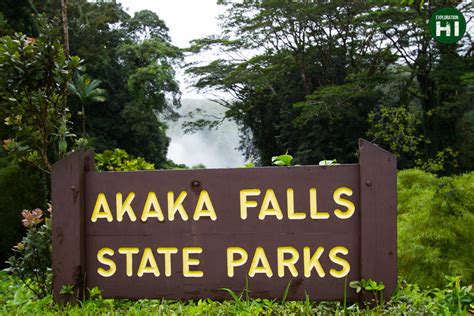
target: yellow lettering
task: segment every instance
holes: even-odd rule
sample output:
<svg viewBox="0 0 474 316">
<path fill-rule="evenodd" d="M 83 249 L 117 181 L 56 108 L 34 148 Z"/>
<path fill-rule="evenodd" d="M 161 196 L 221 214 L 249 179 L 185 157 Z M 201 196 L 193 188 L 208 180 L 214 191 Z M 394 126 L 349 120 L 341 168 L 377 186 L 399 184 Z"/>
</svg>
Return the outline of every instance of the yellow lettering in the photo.
<svg viewBox="0 0 474 316">
<path fill-rule="evenodd" d="M 249 270 L 249 275 L 250 277 L 254 277 L 256 273 L 265 273 L 268 277 L 272 277 L 273 273 L 263 248 L 261 247 L 257 247 Z M 262 266 L 258 266 L 261 262 Z"/>
<path fill-rule="evenodd" d="M 148 218 L 157 218 L 158 221 L 164 221 L 164 216 L 156 195 L 155 192 L 149 192 L 147 197 L 141 217 L 141 221 L 146 222 Z"/>
<path fill-rule="evenodd" d="M 188 216 L 182 204 L 187 195 L 186 191 L 182 191 L 176 200 L 175 202 L 174 197 L 174 192 L 168 192 L 168 219 L 173 222 L 176 212 L 178 212 L 181 216 L 181 217 L 184 221 L 188 221 Z"/>
<path fill-rule="evenodd" d="M 190 266 L 192 266 L 199 265 L 200 261 L 199 259 L 193 259 L 188 256 L 191 254 L 199 254 L 203 252 L 202 248 L 198 247 L 187 247 L 183 248 L 183 276 L 188 277 L 201 277 L 205 274 L 203 272 L 198 270 L 194 271 L 190 271 Z"/>
<path fill-rule="evenodd" d="M 311 188 L 310 191 L 310 217 L 313 219 L 328 219 L 329 217 L 329 213 L 325 212 L 318 212 L 317 205 L 317 191 L 315 188 Z"/>
<path fill-rule="evenodd" d="M 137 277 L 141 277 L 145 274 L 143 273 L 153 273 L 157 278 L 160 274 L 160 273 L 155 259 L 152 251 L 151 248 L 145 248 L 143 254 L 137 273 Z"/>
<path fill-rule="evenodd" d="M 91 216 L 91 220 L 92 222 L 96 222 L 98 218 L 106 218 L 108 222 L 112 222 L 113 220 L 113 216 L 112 214 L 104 193 L 99 193 L 97 197 L 97 198 L 93 212 Z M 103 209 L 103 211 L 100 210 Z"/>
<path fill-rule="evenodd" d="M 248 196 L 256 196 L 260 195 L 261 190 L 257 189 L 242 189 L 244 190 L 240 190 L 240 213 L 241 219 L 247 219 L 247 209 L 250 207 L 256 207 L 258 202 L 254 201 L 247 201 Z"/>
<path fill-rule="evenodd" d="M 114 261 L 112 259 L 104 257 L 105 255 L 112 256 L 114 255 L 114 251 L 112 249 L 108 248 L 103 248 L 98 251 L 97 256 L 98 261 L 102 264 L 107 265 L 110 269 L 106 270 L 101 267 L 100 266 L 97 270 L 98 274 L 104 277 L 109 277 L 114 275 L 116 271 L 116 265 Z"/>
<path fill-rule="evenodd" d="M 298 252 L 295 248 L 287 246 L 288 247 L 278 247 L 277 249 L 278 271 L 278 276 L 280 277 L 284 277 L 285 275 L 285 267 L 287 267 L 294 278 L 298 276 L 298 272 L 295 266 L 299 258 L 299 254 Z M 285 254 L 290 254 L 291 258 L 285 259 Z"/>
<path fill-rule="evenodd" d="M 118 251 L 121 254 L 125 254 L 126 256 L 126 275 L 130 277 L 133 275 L 133 255 L 139 253 L 139 248 L 134 247 L 128 248 L 122 247 L 124 248 L 119 248 Z"/>
<path fill-rule="evenodd" d="M 307 278 L 311 277 L 312 269 L 315 268 L 318 274 L 321 278 L 325 276 L 325 273 L 322 266 L 319 261 L 319 259 L 324 251 L 324 247 L 318 247 L 316 251 L 313 256 L 311 256 L 310 249 L 309 247 L 304 247 L 303 252 L 304 250 L 304 274 L 306 278 Z"/>
<path fill-rule="evenodd" d="M 135 192 L 130 192 L 127 197 L 125 201 L 123 203 L 122 200 L 123 198 L 121 193 L 117 193 L 116 196 L 117 222 L 122 222 L 124 214 L 127 213 L 129 217 L 132 222 L 136 221 L 136 216 L 131 206 L 131 202 L 132 202 L 135 196 Z"/>
<path fill-rule="evenodd" d="M 171 268 L 171 254 L 176 254 L 178 251 L 178 249 L 174 247 L 161 247 L 156 249 L 159 254 L 164 254 L 165 270 L 165 276 L 167 277 L 171 276 L 172 273 Z"/>
<path fill-rule="evenodd" d="M 350 266 L 349 262 L 345 259 L 337 256 L 337 254 L 342 253 L 340 254 L 346 255 L 349 253 L 348 249 L 342 246 L 337 246 L 333 248 L 332 248 L 329 253 L 329 257 L 332 262 L 337 264 L 341 266 L 343 268 L 342 269 L 338 271 L 334 269 L 330 268 L 330 274 L 334 277 L 338 278 L 342 278 L 346 276 L 350 271 Z"/>
<path fill-rule="evenodd" d="M 294 207 L 294 191 L 292 188 L 288 188 L 287 191 L 287 208 L 288 218 L 291 219 L 296 219 L 296 220 L 300 219 L 304 219 L 306 218 L 306 214 L 302 212 L 295 212 Z"/>
<path fill-rule="evenodd" d="M 199 197 L 195 210 L 193 217 L 193 219 L 197 221 L 198 220 L 202 217 L 206 216 L 211 218 L 214 222 L 217 218 L 216 214 L 208 193 L 206 190 L 202 190 Z M 204 206 L 206 206 L 206 209 L 203 209 Z"/>
<path fill-rule="evenodd" d="M 229 277 L 233 277 L 234 275 L 234 268 L 245 264 L 248 258 L 248 254 L 245 249 L 244 249 L 240 247 L 228 247 L 227 250 L 227 273 Z M 240 255 L 240 259 L 234 259 L 234 254 L 236 254 Z"/>
<path fill-rule="evenodd" d="M 273 190 L 271 189 L 267 189 L 264 197 L 260 211 L 258 216 L 260 220 L 264 220 L 266 216 L 276 216 L 279 220 L 283 219 L 283 214 L 280 207 L 277 199 Z M 271 205 L 272 207 L 269 206 Z"/>
<path fill-rule="evenodd" d="M 353 192 L 350 188 L 345 187 L 341 187 L 334 191 L 333 198 L 335 202 L 339 205 L 344 206 L 348 209 L 344 212 L 339 209 L 334 209 L 334 213 L 338 218 L 343 219 L 347 219 L 351 217 L 354 213 L 355 211 L 355 206 L 352 201 L 345 199 L 340 196 L 343 194 L 348 196 L 352 196 Z"/>
</svg>

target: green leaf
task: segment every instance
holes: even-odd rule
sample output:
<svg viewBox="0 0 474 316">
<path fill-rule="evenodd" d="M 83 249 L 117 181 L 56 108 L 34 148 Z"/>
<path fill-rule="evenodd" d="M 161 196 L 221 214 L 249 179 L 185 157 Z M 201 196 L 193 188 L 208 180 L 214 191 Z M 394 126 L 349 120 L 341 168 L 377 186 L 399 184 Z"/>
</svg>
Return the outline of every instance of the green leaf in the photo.
<svg viewBox="0 0 474 316">
<path fill-rule="evenodd" d="M 360 292 L 362 288 L 361 286 L 361 282 L 359 281 L 351 281 L 349 284 L 350 287 L 356 290 L 357 294 L 358 293 Z"/>
<path fill-rule="evenodd" d="M 222 288 L 219 290 L 222 290 L 230 294 L 233 299 L 237 302 L 241 302 L 241 298 L 238 296 L 237 296 L 235 292 L 228 288 Z"/>
<path fill-rule="evenodd" d="M 60 290 L 60 294 L 65 295 L 73 295 L 74 293 L 74 285 L 70 284 L 66 284 L 68 285 L 63 285 Z"/>
<path fill-rule="evenodd" d="M 331 160 L 323 160 L 319 162 L 319 166 L 329 166 L 338 165 L 337 160 L 335 159 Z"/>
<path fill-rule="evenodd" d="M 65 153 L 67 150 L 67 144 L 66 140 L 63 139 L 59 141 L 58 148 L 60 153 Z"/>
<path fill-rule="evenodd" d="M 273 156 L 272 159 L 272 164 L 279 166 L 291 166 L 292 160 L 293 160 L 293 156 L 289 155 L 287 151 L 284 155 L 277 156 Z"/>
<path fill-rule="evenodd" d="M 291 280 L 290 280 L 287 285 L 284 292 L 281 304 L 284 304 L 286 301 L 289 291 L 291 283 Z"/>
<path fill-rule="evenodd" d="M 97 287 L 93 287 L 95 288 L 89 289 L 89 295 L 90 299 L 101 299 L 102 297 L 101 293 L 103 292 Z"/>
</svg>

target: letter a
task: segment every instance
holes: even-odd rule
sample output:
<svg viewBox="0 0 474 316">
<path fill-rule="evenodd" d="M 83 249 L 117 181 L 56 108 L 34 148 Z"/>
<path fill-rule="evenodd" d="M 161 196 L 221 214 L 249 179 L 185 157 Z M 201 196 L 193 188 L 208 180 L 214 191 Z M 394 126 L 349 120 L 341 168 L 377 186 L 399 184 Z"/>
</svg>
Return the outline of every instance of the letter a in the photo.
<svg viewBox="0 0 474 316">
<path fill-rule="evenodd" d="M 164 221 L 164 216 L 161 208 L 157 198 L 155 192 L 149 192 L 145 203 L 144 209 L 141 216 L 141 221 L 146 222 L 148 218 L 157 218 L 159 222 L 160 221 Z M 151 211 L 153 207 L 154 211 Z"/>
<path fill-rule="evenodd" d="M 271 189 L 267 189 L 262 204 L 261 209 L 258 216 L 260 220 L 264 220 L 266 216 L 276 216 L 276 218 L 280 220 L 283 219 L 283 214 L 281 210 L 280 206 L 273 190 Z"/>
<path fill-rule="evenodd" d="M 91 218 L 91 222 L 96 222 L 98 218 L 103 218 L 107 219 L 108 223 L 113 221 L 113 216 L 112 214 L 104 193 L 99 193 L 96 202 Z M 100 210 L 103 209 L 103 211 Z"/>
<path fill-rule="evenodd" d="M 203 190 L 200 194 L 195 210 L 193 217 L 193 219 L 197 221 L 198 220 L 202 217 L 210 217 L 214 222 L 217 218 L 213 205 L 210 199 L 210 197 L 207 191 Z M 205 205 L 206 209 L 203 209 Z"/>
</svg>

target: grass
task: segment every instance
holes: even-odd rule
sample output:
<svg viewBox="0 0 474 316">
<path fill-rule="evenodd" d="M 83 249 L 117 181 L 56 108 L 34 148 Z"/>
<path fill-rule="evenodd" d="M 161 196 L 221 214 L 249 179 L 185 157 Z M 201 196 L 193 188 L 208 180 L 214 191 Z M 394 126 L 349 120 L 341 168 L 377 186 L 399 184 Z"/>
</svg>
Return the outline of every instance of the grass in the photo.
<svg viewBox="0 0 474 316">
<path fill-rule="evenodd" d="M 400 282 L 398 290 L 392 300 L 384 304 L 370 308 L 353 304 L 346 306 L 345 302 L 314 302 L 307 296 L 305 301 L 286 301 L 286 294 L 282 300 L 256 299 L 249 298 L 247 290 L 237 294 L 227 289 L 229 300 L 220 302 L 207 299 L 191 301 L 161 300 L 144 300 L 104 299 L 100 296 L 100 291 L 91 290 L 91 299 L 72 305 L 61 305 L 55 304 L 49 295 L 41 299 L 36 299 L 28 289 L 11 276 L 0 271 L 0 315 L 131 315 L 376 315 L 380 314 L 401 315 L 468 315 L 474 313 L 474 294 L 472 287 L 461 286 L 459 278 L 449 278 L 447 286 L 442 289 L 422 290 L 416 285 Z"/>
</svg>

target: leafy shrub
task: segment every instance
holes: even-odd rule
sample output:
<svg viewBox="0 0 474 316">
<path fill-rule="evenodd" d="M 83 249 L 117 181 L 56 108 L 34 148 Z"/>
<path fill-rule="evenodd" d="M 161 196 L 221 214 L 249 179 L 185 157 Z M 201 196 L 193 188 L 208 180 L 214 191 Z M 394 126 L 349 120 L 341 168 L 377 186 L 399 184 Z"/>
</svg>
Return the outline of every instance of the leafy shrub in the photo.
<svg viewBox="0 0 474 316">
<path fill-rule="evenodd" d="M 20 240 L 24 234 L 24 229 L 20 222 L 21 216 L 19 211 L 23 209 L 30 209 L 39 206 L 43 207 L 46 206 L 48 187 L 45 176 L 38 171 L 23 168 L 16 164 L 6 157 L 0 157 L 0 228 L 0 266 L 4 267 L 4 263 L 12 254 L 11 247 Z"/>
<path fill-rule="evenodd" d="M 101 171 L 122 171 L 145 170 L 151 170 L 155 169 L 154 163 L 146 162 L 144 158 L 140 157 L 135 158 L 122 149 L 117 148 L 113 150 L 106 150 L 102 153 L 95 154 L 95 160 L 97 169 Z"/>
<path fill-rule="evenodd" d="M 53 163 L 64 156 L 68 150 L 68 141 L 76 137 L 71 131 L 69 109 L 64 101 L 64 87 L 66 83 L 72 76 L 73 72 L 82 68 L 80 58 L 74 56 L 66 57 L 55 27 L 43 18 L 39 18 L 40 34 L 37 38 L 31 38 L 21 34 L 0 37 L 0 120 L 4 125 L 7 137 L 3 141 L 5 150 L 18 161 L 50 173 Z"/>
<path fill-rule="evenodd" d="M 25 237 L 14 248 L 18 255 L 12 256 L 6 263 L 10 266 L 4 270 L 10 272 L 17 277 L 28 288 L 38 297 L 44 297 L 51 293 L 52 278 L 51 269 L 51 219 L 43 217 L 43 212 L 40 208 L 32 211 L 24 210 L 22 212 L 23 219 L 21 223 L 28 229 Z"/>
<path fill-rule="evenodd" d="M 382 314 L 393 315 L 465 315 L 472 314 L 474 310 L 473 299 L 474 292 L 471 286 L 461 286 L 458 277 L 448 277 L 448 283 L 443 289 L 425 290 L 414 284 L 400 281 L 397 292 L 390 301 L 371 308 L 348 303 L 345 305 L 341 302 L 316 302 L 311 298 L 307 297 L 304 301 L 283 301 L 283 299 L 266 299 L 252 298 L 240 295 L 233 298 L 229 294 L 229 300 L 217 301 L 206 299 L 182 301 L 176 300 L 162 300 L 144 299 L 140 300 L 106 299 L 102 298 L 100 290 L 96 288 L 89 289 L 89 299 L 80 304 L 70 305 L 54 304 L 51 294 L 39 300 L 34 299 L 24 285 L 20 284 L 16 278 L 0 272 L 0 314 L 11 315 L 153 315 L 319 315 L 378 315 Z"/>
<path fill-rule="evenodd" d="M 438 178 L 431 174 L 418 170 L 405 170 L 398 173 L 398 223 L 399 257 L 399 274 L 408 281 L 424 286 L 441 287 L 444 283 L 444 275 L 460 275 L 469 284 L 474 283 L 474 271 L 472 267 L 474 260 L 474 193 L 474 172 L 458 176 Z"/>
<path fill-rule="evenodd" d="M 278 166 L 292 166 L 293 156 L 289 155 L 287 150 L 287 152 L 285 154 L 277 156 L 273 156 L 272 159 L 272 164 Z"/>
<path fill-rule="evenodd" d="M 452 277 L 446 276 L 447 283 L 444 287 L 426 290 L 421 289 L 418 285 L 408 283 L 404 281 L 400 281 L 395 294 L 385 307 L 384 313 L 392 315 L 465 315 L 472 314 L 474 310 L 474 292 L 472 286 L 461 286 L 461 277 Z"/>
</svg>

